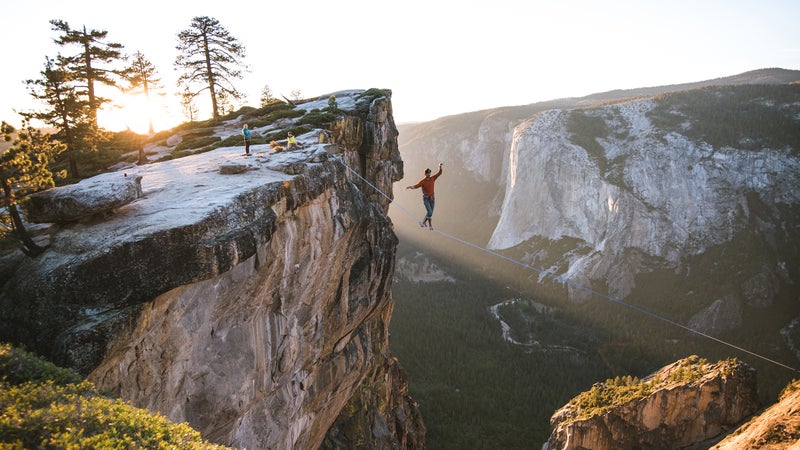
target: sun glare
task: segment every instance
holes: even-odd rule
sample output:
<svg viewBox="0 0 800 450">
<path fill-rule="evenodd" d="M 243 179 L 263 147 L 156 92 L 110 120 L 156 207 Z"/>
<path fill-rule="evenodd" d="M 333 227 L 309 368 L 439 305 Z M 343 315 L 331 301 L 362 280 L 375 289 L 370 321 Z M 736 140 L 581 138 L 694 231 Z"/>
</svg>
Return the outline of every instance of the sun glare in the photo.
<svg viewBox="0 0 800 450">
<path fill-rule="evenodd" d="M 180 119 L 169 110 L 169 106 L 162 97 L 157 97 L 148 99 L 142 94 L 125 95 L 114 100 L 114 106 L 101 109 L 98 116 L 98 120 L 101 126 L 111 131 L 121 131 L 130 130 L 139 134 L 148 135 L 151 121 L 155 132 L 171 128 L 180 123 Z"/>
</svg>

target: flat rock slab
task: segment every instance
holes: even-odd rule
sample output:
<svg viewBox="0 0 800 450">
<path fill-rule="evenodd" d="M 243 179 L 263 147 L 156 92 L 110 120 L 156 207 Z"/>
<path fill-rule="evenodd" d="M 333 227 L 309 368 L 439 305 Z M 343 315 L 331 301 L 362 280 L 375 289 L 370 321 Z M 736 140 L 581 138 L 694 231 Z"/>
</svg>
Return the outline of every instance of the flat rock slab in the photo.
<svg viewBox="0 0 800 450">
<path fill-rule="evenodd" d="M 142 196 L 141 176 L 128 176 L 120 173 L 118 177 L 86 180 L 76 184 L 54 188 L 31 195 L 25 206 L 27 221 L 35 223 L 56 223 L 77 221 L 94 215 L 108 212 L 134 201 Z"/>
</svg>

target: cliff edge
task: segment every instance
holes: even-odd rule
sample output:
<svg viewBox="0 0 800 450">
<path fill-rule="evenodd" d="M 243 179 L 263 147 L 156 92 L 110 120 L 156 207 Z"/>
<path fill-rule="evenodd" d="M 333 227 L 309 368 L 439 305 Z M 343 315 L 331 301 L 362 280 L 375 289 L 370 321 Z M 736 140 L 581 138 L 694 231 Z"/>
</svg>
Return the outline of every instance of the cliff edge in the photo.
<svg viewBox="0 0 800 450">
<path fill-rule="evenodd" d="M 275 154 L 268 145 L 252 146 L 249 158 L 236 146 L 110 173 L 80 183 L 97 190 L 121 177 L 141 177 L 142 197 L 108 213 L 49 226 L 50 249 L 39 258 L 21 260 L 4 281 L 0 295 L 0 338 L 18 344 L 83 373 L 100 388 L 116 393 L 136 406 L 159 412 L 175 422 L 188 422 L 207 439 L 235 447 L 312 449 L 347 441 L 373 448 L 424 448 L 424 426 L 415 404 L 408 396 L 402 369 L 388 351 L 388 326 L 392 311 L 391 285 L 397 241 L 387 216 L 388 200 L 367 186 L 367 182 L 391 194 L 391 183 L 403 178 L 389 91 L 337 92 L 341 116 L 325 128 L 329 140 L 318 142 L 318 129 L 297 137 L 303 148 Z M 215 132 L 237 134 L 242 121 L 232 120 Z M 368 432 L 348 436 L 343 423 Z M 297 105 L 310 111 L 313 105 Z"/>
</svg>

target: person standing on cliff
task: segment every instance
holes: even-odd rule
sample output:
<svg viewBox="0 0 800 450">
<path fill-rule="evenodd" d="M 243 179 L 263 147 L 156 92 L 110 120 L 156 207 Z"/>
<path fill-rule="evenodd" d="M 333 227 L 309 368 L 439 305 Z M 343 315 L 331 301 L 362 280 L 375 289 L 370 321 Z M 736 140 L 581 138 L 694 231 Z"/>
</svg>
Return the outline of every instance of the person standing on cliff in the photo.
<svg viewBox="0 0 800 450">
<path fill-rule="evenodd" d="M 249 156 L 250 155 L 250 151 L 251 133 L 248 127 L 248 124 L 244 124 L 243 128 L 242 129 L 242 133 L 244 137 L 245 147 L 245 156 Z"/>
<path fill-rule="evenodd" d="M 406 189 L 414 189 L 421 188 L 423 195 L 423 203 L 427 213 L 423 222 L 420 222 L 420 226 L 424 227 L 427 225 L 431 231 L 433 230 L 432 223 L 432 217 L 435 204 L 434 187 L 436 179 L 442 174 L 443 163 L 439 163 L 438 167 L 438 171 L 435 175 L 431 175 L 431 169 L 427 168 L 424 170 L 425 177 L 416 184 L 407 186 Z"/>
</svg>

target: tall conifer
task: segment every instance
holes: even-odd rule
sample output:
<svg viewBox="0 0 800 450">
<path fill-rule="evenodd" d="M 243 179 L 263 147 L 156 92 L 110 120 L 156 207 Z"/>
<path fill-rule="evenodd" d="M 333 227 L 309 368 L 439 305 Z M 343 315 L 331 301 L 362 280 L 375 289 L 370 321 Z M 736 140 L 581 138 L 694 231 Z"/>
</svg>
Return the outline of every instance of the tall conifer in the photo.
<svg viewBox="0 0 800 450">
<path fill-rule="evenodd" d="M 63 47 L 70 45 L 78 46 L 79 50 L 76 54 L 64 57 L 67 68 L 73 73 L 73 77 L 85 90 L 91 117 L 96 127 L 97 124 L 97 112 L 109 99 L 99 97 L 96 92 L 96 83 L 117 87 L 118 80 L 126 74 L 124 68 L 115 68 L 113 65 L 124 60 L 124 56 L 121 52 L 123 48 L 121 44 L 106 41 L 108 32 L 104 30 L 87 30 L 84 25 L 80 30 L 72 29 L 67 22 L 59 20 L 50 20 L 52 30 L 61 33 L 53 42 Z"/>
<path fill-rule="evenodd" d="M 149 132 L 150 135 L 154 134 L 154 129 L 152 115 L 150 108 L 150 92 L 161 88 L 161 81 L 153 64 L 140 52 L 136 51 L 127 70 L 128 80 L 130 84 L 128 91 L 141 89 L 147 103 L 148 108 Z"/>
<path fill-rule="evenodd" d="M 208 89 L 210 95 L 212 115 L 215 120 L 220 116 L 221 107 L 220 100 L 240 99 L 243 95 L 234 87 L 233 80 L 242 78 L 242 71 L 246 69 L 241 60 L 246 56 L 245 47 L 222 26 L 217 19 L 203 16 L 193 18 L 189 28 L 179 32 L 177 49 L 179 53 L 175 62 L 176 68 L 182 71 L 177 83 L 186 87 L 191 98 Z"/>
</svg>

